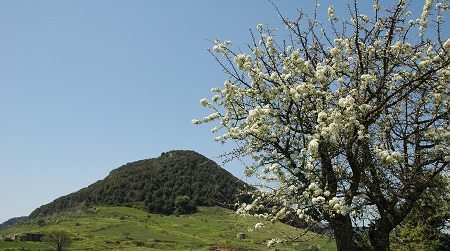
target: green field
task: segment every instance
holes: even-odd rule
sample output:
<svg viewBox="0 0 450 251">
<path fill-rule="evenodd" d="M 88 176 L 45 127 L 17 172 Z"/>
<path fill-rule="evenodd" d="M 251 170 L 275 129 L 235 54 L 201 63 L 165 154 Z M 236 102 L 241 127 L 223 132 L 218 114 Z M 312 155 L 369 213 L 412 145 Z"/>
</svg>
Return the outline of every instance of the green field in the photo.
<svg viewBox="0 0 450 251">
<path fill-rule="evenodd" d="M 272 224 L 266 223 L 266 227 L 253 231 L 249 231 L 259 220 L 237 216 L 234 211 L 216 207 L 200 207 L 198 213 L 190 215 L 172 216 L 164 216 L 156 214 L 149 214 L 136 209 L 125 207 L 98 207 L 90 210 L 80 211 L 49 217 L 40 222 L 36 220 L 29 223 L 0 231 L 0 235 L 5 235 L 11 233 L 45 233 L 54 229 L 64 229 L 70 232 L 74 241 L 69 250 L 191 250 L 206 251 L 210 247 L 214 246 L 240 248 L 252 248 L 262 250 L 267 250 L 267 241 L 272 238 L 295 237 L 305 233 L 302 231 L 281 223 Z M 315 236 L 312 232 L 300 237 L 300 242 L 282 244 L 276 247 L 279 251 L 296 250 L 308 250 L 311 245 L 315 244 L 322 250 L 336 250 L 333 240 L 323 236 Z M 22 250 L 51 250 L 47 243 L 20 242 L 12 242 L 0 241 L 0 250 Z M 236 237 L 237 233 L 245 233 L 246 238 L 241 240 Z"/>
<path fill-rule="evenodd" d="M 17 241 L 12 242 L 8 241 L 0 241 L 0 250 L 42 250 L 40 251 L 48 250 L 52 250 L 50 246 L 46 245 L 46 243 L 30 242 L 21 242 Z"/>
</svg>

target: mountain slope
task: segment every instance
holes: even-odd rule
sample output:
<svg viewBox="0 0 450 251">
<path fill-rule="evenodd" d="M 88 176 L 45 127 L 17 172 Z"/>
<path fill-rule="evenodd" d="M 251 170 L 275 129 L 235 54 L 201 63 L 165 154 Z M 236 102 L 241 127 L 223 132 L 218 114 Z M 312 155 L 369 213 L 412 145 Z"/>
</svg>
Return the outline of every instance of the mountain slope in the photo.
<svg viewBox="0 0 450 251">
<path fill-rule="evenodd" d="M 20 223 L 27 219 L 29 217 L 23 216 L 19 217 L 15 217 L 8 220 L 0 224 L 0 229 L 3 229 Z"/>
<path fill-rule="evenodd" d="M 31 213 L 30 217 L 33 218 L 70 210 L 74 210 L 88 207 L 109 205 L 110 206 L 130 206 L 142 209 L 148 212 L 170 214 L 175 211 L 175 197 L 180 196 L 188 196 L 190 200 L 189 204 L 198 206 L 225 205 L 233 205 L 240 191 L 246 189 L 246 184 L 219 166 L 213 161 L 193 151 L 170 151 L 157 158 L 142 160 L 126 164 L 112 171 L 106 178 L 76 192 L 59 198 L 48 204 L 41 206 Z"/>
</svg>

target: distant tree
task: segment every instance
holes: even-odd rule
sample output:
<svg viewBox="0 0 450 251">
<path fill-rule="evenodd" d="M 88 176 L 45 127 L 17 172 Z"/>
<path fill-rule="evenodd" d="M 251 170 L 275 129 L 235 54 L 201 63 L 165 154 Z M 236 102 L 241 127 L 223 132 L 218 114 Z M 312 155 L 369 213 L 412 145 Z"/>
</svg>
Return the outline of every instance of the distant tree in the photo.
<svg viewBox="0 0 450 251">
<path fill-rule="evenodd" d="M 197 208 L 195 204 L 193 204 L 189 196 L 177 196 L 175 199 L 175 207 L 176 213 L 182 214 L 186 214 L 193 213 L 197 211 Z"/>
<path fill-rule="evenodd" d="M 57 251 L 62 251 L 67 249 L 72 243 L 72 241 L 71 236 L 69 232 L 65 230 L 53 230 L 49 232 L 43 237 L 43 241 L 48 242 L 52 245 L 55 246 Z"/>
<path fill-rule="evenodd" d="M 384 7 L 376 0 L 370 13 L 361 13 L 359 2 L 355 0 L 349 4 L 349 18 L 340 22 L 332 5 L 323 10 L 318 3 L 311 14 L 300 11 L 297 19 L 290 20 L 280 15 L 287 31 L 283 33 L 266 25 L 258 24 L 246 51 L 244 47 L 234 47 L 231 41 L 216 40 L 211 52 L 228 77 L 223 87 L 214 87 L 212 100 L 202 99 L 199 103 L 213 110 L 211 114 L 200 120 L 193 120 L 194 124 L 217 122 L 211 132 L 220 133 L 216 138 L 217 142 L 235 141 L 235 147 L 225 157 L 232 158 L 250 157 L 244 173 L 262 179 L 261 189 L 254 194 L 254 203 L 242 205 L 239 212 L 252 214 L 265 207 L 272 212 L 263 216 L 273 220 L 281 219 L 295 215 L 310 222 L 328 222 L 333 232 L 338 250 L 363 250 L 357 242 L 359 231 L 353 226 L 367 223 L 370 248 L 381 251 L 390 250 L 390 232 L 404 221 L 439 175 L 449 170 L 450 156 L 450 40 L 444 36 L 444 14 L 450 7 L 447 0 L 426 0 L 420 13 L 411 13 L 411 6 L 419 3 L 405 0 L 387 1 Z M 325 24 L 319 20 L 322 12 L 328 13 L 329 23 Z M 265 205 L 274 203 L 279 206 L 269 208 Z"/>
<path fill-rule="evenodd" d="M 439 176 L 432 187 L 428 188 L 421 197 L 416 205 L 410 213 L 394 232 L 393 241 L 395 250 L 426 250 L 443 251 L 450 250 L 450 234 L 444 231 L 450 227 L 450 188 L 445 180 L 447 177 L 443 176 Z"/>
</svg>

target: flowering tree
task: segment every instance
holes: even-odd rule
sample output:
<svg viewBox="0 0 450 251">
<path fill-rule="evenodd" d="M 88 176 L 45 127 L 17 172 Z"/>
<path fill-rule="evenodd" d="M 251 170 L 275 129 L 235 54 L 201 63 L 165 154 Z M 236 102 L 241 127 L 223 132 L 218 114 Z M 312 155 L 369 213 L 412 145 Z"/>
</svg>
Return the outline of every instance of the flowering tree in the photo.
<svg viewBox="0 0 450 251">
<path fill-rule="evenodd" d="M 327 221 L 333 231 L 338 250 L 362 250 L 353 227 L 367 221 L 369 244 L 377 250 L 389 250 L 389 233 L 403 221 L 418 200 L 440 175 L 448 172 L 450 159 L 450 111 L 450 40 L 442 37 L 444 11 L 450 8 L 446 0 L 426 1 L 421 14 L 415 18 L 409 10 L 412 1 L 400 0 L 392 6 L 383 6 L 376 0 L 370 15 L 361 14 L 356 1 L 349 7 L 351 19 L 341 21 L 336 17 L 332 5 L 328 9 L 328 21 L 326 26 L 315 18 L 320 9 L 317 4 L 313 18 L 300 11 L 298 19 L 292 21 L 282 17 L 288 36 L 277 39 L 278 31 L 259 24 L 252 34 L 252 43 L 248 45 L 249 53 L 236 52 L 230 41 L 216 41 L 211 53 L 229 76 L 222 88 L 213 88 L 212 100 L 202 99 L 201 104 L 215 112 L 201 120 L 192 120 L 196 124 L 218 121 L 218 125 L 211 130 L 219 135 L 216 140 L 223 143 L 229 140 L 235 141 L 238 146 L 229 153 L 231 157 L 251 156 L 252 164 L 246 166 L 246 175 L 256 176 L 263 181 L 251 205 L 243 205 L 239 210 L 246 213 L 258 213 L 268 202 L 275 207 L 265 209 L 271 212 L 259 215 L 274 220 L 295 216 L 310 222 Z"/>
</svg>

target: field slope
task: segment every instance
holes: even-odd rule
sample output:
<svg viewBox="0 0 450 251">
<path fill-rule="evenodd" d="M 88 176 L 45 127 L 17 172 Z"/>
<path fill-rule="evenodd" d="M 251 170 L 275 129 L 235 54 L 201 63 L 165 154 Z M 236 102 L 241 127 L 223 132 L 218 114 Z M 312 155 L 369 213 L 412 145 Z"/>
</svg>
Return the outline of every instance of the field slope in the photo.
<svg viewBox="0 0 450 251">
<path fill-rule="evenodd" d="M 84 210 L 54 215 L 40 219 L 34 219 L 27 223 L 1 230 L 0 235 L 4 235 L 12 233 L 39 233 L 44 234 L 55 229 L 64 229 L 70 232 L 74 241 L 69 250 L 200 250 L 205 251 L 212 247 L 249 248 L 260 250 L 268 250 L 266 244 L 269 239 L 277 237 L 282 238 L 286 236 L 294 237 L 300 235 L 302 231 L 280 223 L 273 224 L 267 223 L 265 228 L 249 231 L 258 221 L 254 219 L 237 216 L 233 211 L 219 207 L 200 207 L 198 213 L 190 215 L 168 216 L 157 214 L 150 214 L 137 209 L 125 207 L 97 207 Z M 300 242 L 296 243 L 282 244 L 276 247 L 279 250 L 308 250 L 311 245 L 315 244 L 322 250 L 336 250 L 334 242 L 327 237 L 306 234 L 300 238 Z M 0 241 L 0 250 L 20 250 L 21 246 L 27 250 L 51 250 L 46 243 L 14 242 Z M 239 233 L 245 233 L 245 239 L 240 240 L 235 236 Z"/>
</svg>

